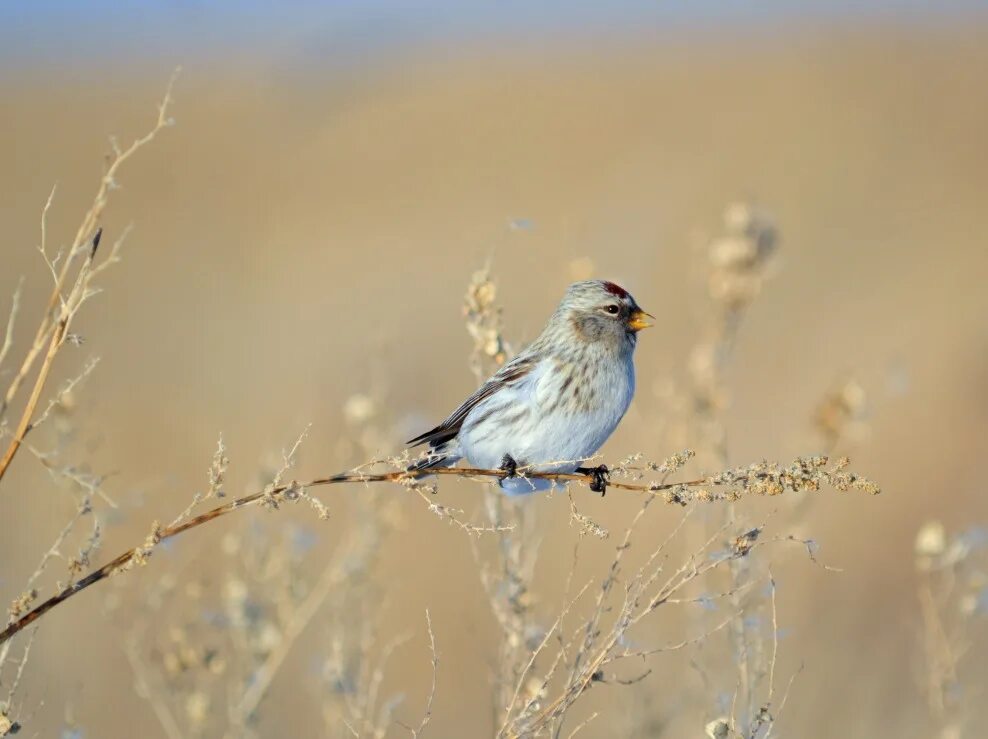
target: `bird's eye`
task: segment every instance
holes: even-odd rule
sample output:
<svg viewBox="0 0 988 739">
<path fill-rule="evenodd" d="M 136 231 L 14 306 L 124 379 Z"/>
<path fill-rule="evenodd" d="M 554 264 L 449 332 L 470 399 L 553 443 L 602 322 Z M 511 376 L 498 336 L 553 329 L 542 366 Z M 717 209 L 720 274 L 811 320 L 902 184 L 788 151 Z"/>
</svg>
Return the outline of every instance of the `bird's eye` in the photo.
<svg viewBox="0 0 988 739">
<path fill-rule="evenodd" d="M 604 307 L 605 312 L 611 315 L 617 315 L 620 311 L 620 307 L 614 304 L 610 304 Z"/>
</svg>

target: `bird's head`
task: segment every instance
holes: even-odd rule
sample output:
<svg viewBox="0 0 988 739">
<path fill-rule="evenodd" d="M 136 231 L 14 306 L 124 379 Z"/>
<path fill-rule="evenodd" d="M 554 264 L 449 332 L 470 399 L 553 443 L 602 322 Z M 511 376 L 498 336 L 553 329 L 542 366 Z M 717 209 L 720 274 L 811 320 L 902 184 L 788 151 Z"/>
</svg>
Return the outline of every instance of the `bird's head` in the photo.
<svg viewBox="0 0 988 739">
<path fill-rule="evenodd" d="M 601 280 L 590 280 L 574 283 L 569 287 L 557 311 L 557 318 L 568 322 L 574 331 L 578 340 L 610 344 L 616 347 L 634 346 L 637 332 L 652 325 L 646 318 L 655 318 L 640 308 L 632 295 L 615 283 Z"/>
</svg>

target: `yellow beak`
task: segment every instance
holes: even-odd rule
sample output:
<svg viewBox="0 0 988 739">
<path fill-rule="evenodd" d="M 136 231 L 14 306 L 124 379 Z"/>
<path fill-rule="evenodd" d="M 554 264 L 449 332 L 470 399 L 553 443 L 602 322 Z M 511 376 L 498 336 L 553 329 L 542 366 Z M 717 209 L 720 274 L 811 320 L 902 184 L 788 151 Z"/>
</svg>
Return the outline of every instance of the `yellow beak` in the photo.
<svg viewBox="0 0 988 739">
<path fill-rule="evenodd" d="M 646 320 L 646 317 L 654 319 L 654 316 L 639 309 L 634 311 L 629 317 L 627 324 L 629 330 L 636 332 L 654 325 Z"/>
</svg>

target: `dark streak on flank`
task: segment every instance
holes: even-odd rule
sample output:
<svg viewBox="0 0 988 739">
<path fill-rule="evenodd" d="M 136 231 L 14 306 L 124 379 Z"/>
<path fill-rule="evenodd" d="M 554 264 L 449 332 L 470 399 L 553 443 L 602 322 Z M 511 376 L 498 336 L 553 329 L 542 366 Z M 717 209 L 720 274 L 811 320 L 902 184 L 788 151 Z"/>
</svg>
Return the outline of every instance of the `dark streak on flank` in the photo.
<svg viewBox="0 0 988 739">
<path fill-rule="evenodd" d="M 528 415 L 529 412 L 527 408 L 523 408 L 510 415 L 505 417 L 496 424 L 490 424 L 488 431 L 482 433 L 473 440 L 473 443 L 478 444 L 488 440 L 496 434 L 503 431 L 504 426 L 510 426 Z M 496 410 L 504 410 L 503 406 Z"/>
<path fill-rule="evenodd" d="M 529 414 L 529 408 L 520 408 L 513 414 L 505 416 L 503 419 L 500 419 L 502 426 L 511 426 L 518 422 Z"/>
<path fill-rule="evenodd" d="M 496 405 L 481 413 L 478 418 L 470 419 L 469 426 L 471 428 L 476 426 L 486 421 L 495 414 L 504 410 L 504 405 Z"/>
<path fill-rule="evenodd" d="M 559 394 L 560 397 L 564 396 L 566 392 L 572 383 L 574 379 L 574 374 L 572 371 L 568 373 L 566 378 L 563 382 L 560 389 Z"/>
</svg>

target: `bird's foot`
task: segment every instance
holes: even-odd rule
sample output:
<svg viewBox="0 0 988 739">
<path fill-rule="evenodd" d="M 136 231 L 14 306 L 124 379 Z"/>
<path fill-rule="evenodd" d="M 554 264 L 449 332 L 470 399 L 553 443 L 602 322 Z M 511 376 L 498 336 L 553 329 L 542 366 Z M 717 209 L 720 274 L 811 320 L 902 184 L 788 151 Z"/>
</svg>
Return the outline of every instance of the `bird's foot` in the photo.
<svg viewBox="0 0 988 739">
<path fill-rule="evenodd" d="M 510 454 L 505 454 L 502 459 L 499 469 L 505 473 L 503 479 L 508 479 L 516 477 L 518 464 L 517 463 Z"/>
<path fill-rule="evenodd" d="M 578 467 L 575 472 L 591 476 L 591 480 L 589 486 L 591 491 L 598 492 L 604 497 L 609 482 L 609 469 L 604 463 L 595 467 Z"/>
</svg>

